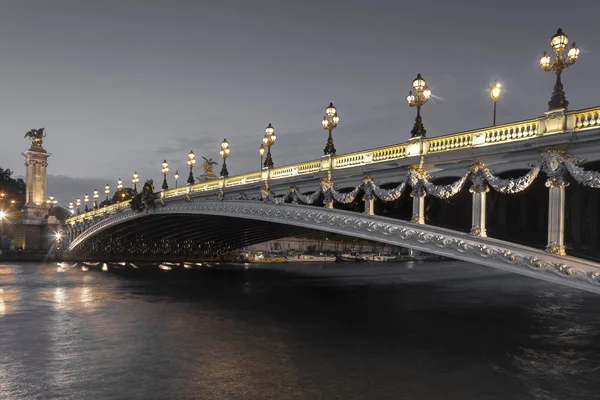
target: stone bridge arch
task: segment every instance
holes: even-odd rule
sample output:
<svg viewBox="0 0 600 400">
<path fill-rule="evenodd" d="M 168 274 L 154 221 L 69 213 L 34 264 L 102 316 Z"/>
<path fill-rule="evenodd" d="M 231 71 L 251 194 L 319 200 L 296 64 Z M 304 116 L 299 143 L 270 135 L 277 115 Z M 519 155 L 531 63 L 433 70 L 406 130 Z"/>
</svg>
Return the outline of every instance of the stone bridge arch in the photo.
<svg viewBox="0 0 600 400">
<path fill-rule="evenodd" d="M 156 234 L 165 236 L 176 233 L 178 229 L 187 235 L 202 235 L 202 227 L 196 218 L 220 223 L 226 219 L 229 221 L 218 238 L 229 238 L 230 250 L 258 240 L 263 241 L 274 237 L 313 231 L 330 232 L 400 246 L 409 246 L 415 249 L 570 286 L 600 294 L 600 270 L 595 263 L 573 257 L 550 254 L 541 250 L 486 237 L 478 237 L 452 230 L 374 215 L 368 215 L 339 209 L 321 208 L 288 203 L 276 204 L 266 202 L 233 200 L 215 201 L 179 201 L 171 202 L 152 210 L 147 214 L 129 210 L 110 216 L 89 226 L 70 242 L 69 251 L 75 254 L 103 232 L 111 230 L 111 237 L 120 234 L 135 234 L 136 230 L 143 229 L 145 221 L 151 221 L 155 218 L 160 218 L 158 226 L 154 227 Z M 188 220 L 186 224 L 178 225 L 182 220 Z"/>
</svg>

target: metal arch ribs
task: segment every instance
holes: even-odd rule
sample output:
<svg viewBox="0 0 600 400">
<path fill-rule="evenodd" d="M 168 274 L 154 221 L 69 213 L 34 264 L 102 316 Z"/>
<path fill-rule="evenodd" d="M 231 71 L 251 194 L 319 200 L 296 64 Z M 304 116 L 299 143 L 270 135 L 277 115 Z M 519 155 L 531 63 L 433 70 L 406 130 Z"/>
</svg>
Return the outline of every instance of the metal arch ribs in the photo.
<svg viewBox="0 0 600 400">
<path fill-rule="evenodd" d="M 279 204 L 265 203 L 248 205 L 249 201 L 233 200 L 223 201 L 205 201 L 201 203 L 173 202 L 150 211 L 148 215 L 157 214 L 199 214 L 264 220 L 348 235 L 403 246 L 410 246 L 420 250 L 489 266 L 594 292 L 600 294 L 600 265 L 592 262 L 571 257 L 549 254 L 537 249 L 530 248 L 490 238 L 474 237 L 464 233 L 427 225 L 418 225 L 405 221 L 335 209 L 320 209 L 316 211 L 313 207 L 291 203 Z M 69 246 L 70 251 L 76 250 L 81 243 L 108 228 L 147 215 L 130 211 L 126 211 L 109 217 L 94 224 L 79 235 Z"/>
</svg>

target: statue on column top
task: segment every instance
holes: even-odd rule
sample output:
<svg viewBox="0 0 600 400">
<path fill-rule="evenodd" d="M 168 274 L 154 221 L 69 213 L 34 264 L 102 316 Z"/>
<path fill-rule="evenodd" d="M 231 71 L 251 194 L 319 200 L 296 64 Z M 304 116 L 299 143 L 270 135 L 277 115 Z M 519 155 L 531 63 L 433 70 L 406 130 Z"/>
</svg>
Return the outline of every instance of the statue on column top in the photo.
<svg viewBox="0 0 600 400">
<path fill-rule="evenodd" d="M 42 128 L 38 129 L 32 129 L 25 134 L 24 138 L 29 138 L 31 142 L 31 147 L 34 148 L 42 148 L 42 145 L 43 139 L 46 135 L 45 130 L 45 128 Z"/>
</svg>

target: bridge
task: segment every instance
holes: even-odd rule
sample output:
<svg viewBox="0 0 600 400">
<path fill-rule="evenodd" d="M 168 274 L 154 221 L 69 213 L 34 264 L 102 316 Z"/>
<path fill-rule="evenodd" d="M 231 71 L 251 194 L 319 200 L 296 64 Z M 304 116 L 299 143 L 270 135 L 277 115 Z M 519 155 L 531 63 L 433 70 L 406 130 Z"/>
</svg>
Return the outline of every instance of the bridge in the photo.
<svg viewBox="0 0 600 400">
<path fill-rule="evenodd" d="M 600 173 L 593 169 L 600 167 L 600 107 L 581 110 L 552 109 L 541 117 L 432 138 L 417 135 L 403 143 L 342 155 L 328 154 L 318 159 L 279 167 L 265 166 L 262 170 L 234 176 L 223 176 L 207 181 L 170 189 L 165 184 L 159 193 L 146 186 L 134 199 L 97 207 L 67 219 L 66 239 L 69 254 L 93 258 L 135 259 L 150 255 L 173 259 L 225 253 L 241 247 L 273 239 L 317 231 L 332 232 L 416 249 L 600 293 L 600 267 L 593 243 L 587 249 L 572 249 L 578 256 L 566 255 L 565 224 L 597 225 Z M 528 226 L 535 220 L 534 228 L 545 236 L 544 243 L 529 237 Z M 596 217 L 585 216 L 589 201 Z M 443 222 L 454 215 L 459 223 Z M 470 219 L 470 227 L 461 223 L 466 218 Z M 510 219 L 516 210 L 519 220 Z M 572 241 L 586 242 L 580 236 Z M 491 201 L 496 207 L 487 209 Z M 570 217 L 565 221 L 566 209 Z"/>
</svg>

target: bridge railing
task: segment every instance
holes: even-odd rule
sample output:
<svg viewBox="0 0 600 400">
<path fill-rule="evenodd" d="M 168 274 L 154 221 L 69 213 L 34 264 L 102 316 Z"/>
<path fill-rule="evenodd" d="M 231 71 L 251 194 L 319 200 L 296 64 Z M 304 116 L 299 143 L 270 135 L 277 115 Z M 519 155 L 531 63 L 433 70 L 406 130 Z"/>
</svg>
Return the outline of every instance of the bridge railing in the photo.
<svg viewBox="0 0 600 400">
<path fill-rule="evenodd" d="M 575 116 L 575 129 L 579 131 L 589 129 L 600 127 L 600 107 L 588 108 L 590 109 L 578 110 L 570 113 Z"/>
<path fill-rule="evenodd" d="M 574 131 L 583 131 L 600 127 L 600 107 L 571 111 L 565 113 L 563 127 L 548 133 L 543 125 L 548 118 L 542 117 L 457 133 L 432 138 L 412 139 L 407 142 L 346 154 L 314 160 L 222 178 L 166 190 L 160 193 L 162 198 L 170 198 L 184 195 L 190 193 L 213 191 L 229 187 L 237 187 L 268 180 L 276 180 L 317 173 L 323 171 L 351 168 L 368 164 L 380 163 L 424 155 L 462 149 L 504 144 L 516 141 L 528 140 L 549 133 L 553 134 Z M 117 204 L 91 211 L 72 217 L 67 221 L 74 221 L 96 216 L 100 214 L 117 212 L 127 207 L 127 200 L 124 206 Z"/>
</svg>

